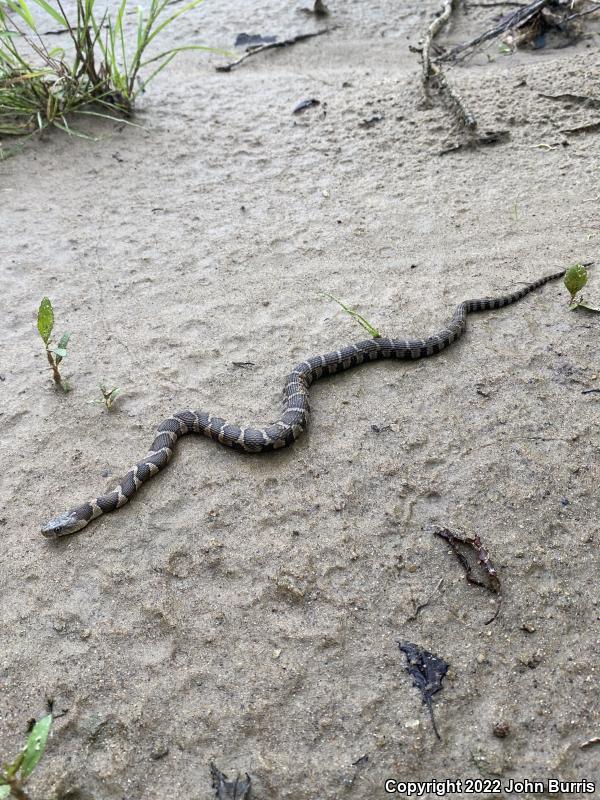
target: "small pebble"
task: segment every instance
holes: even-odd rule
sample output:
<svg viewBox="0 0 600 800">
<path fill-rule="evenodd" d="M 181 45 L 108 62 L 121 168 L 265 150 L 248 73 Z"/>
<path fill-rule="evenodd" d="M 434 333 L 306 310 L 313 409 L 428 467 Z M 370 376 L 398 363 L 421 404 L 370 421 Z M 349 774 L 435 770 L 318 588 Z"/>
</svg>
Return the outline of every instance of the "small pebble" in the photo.
<svg viewBox="0 0 600 800">
<path fill-rule="evenodd" d="M 149 757 L 153 760 L 159 760 L 165 757 L 169 752 L 169 748 L 165 744 L 159 743 L 153 747 Z"/>
<path fill-rule="evenodd" d="M 510 732 L 510 727 L 508 722 L 504 721 L 501 721 L 496 723 L 493 727 L 493 735 L 499 738 L 505 738 Z"/>
<path fill-rule="evenodd" d="M 534 633 L 536 630 L 535 626 L 530 623 L 524 623 L 521 627 L 522 630 L 527 632 L 530 633 Z"/>
</svg>

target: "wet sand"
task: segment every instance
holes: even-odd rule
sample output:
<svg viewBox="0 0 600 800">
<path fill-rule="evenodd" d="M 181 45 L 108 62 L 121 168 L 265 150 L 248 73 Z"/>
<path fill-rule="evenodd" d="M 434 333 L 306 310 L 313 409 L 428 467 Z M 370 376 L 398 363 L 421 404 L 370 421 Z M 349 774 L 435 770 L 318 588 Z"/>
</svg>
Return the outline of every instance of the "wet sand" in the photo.
<svg viewBox="0 0 600 800">
<path fill-rule="evenodd" d="M 364 338 L 362 330 L 320 291 L 342 298 L 389 336 L 427 335 L 441 328 L 459 300 L 499 293 L 575 262 L 598 259 L 598 134 L 566 135 L 561 130 L 597 120 L 599 112 L 542 98 L 539 93 L 600 95 L 598 34 L 570 48 L 477 57 L 450 73 L 484 128 L 508 129 L 507 144 L 438 155 L 452 137 L 453 119 L 443 108 L 424 104 L 414 45 L 440 3 L 330 3 L 331 17 L 317 23 L 286 3 L 208 3 L 176 24 L 166 45 L 198 40 L 230 49 L 238 32 L 287 35 L 336 24 L 335 32 L 255 57 L 230 74 L 216 73 L 217 55 L 184 54 L 157 78 L 139 104 L 138 128 L 94 122 L 98 142 L 48 135 L 1 166 L 3 312 L 1 369 L 2 536 L 0 755 L 17 753 L 30 718 L 43 716 L 50 698 L 57 717 L 48 750 L 30 785 L 34 800 L 211 799 L 210 761 L 229 775 L 250 772 L 258 799 L 321 800 L 384 798 L 383 781 L 474 778 L 583 780 L 600 773 L 600 748 L 580 745 L 598 733 L 598 394 L 581 395 L 600 381 L 599 317 L 571 312 L 562 282 L 552 283 L 510 308 L 470 317 L 467 334 L 443 354 L 424 361 L 370 364 L 313 385 L 310 429 L 291 449 L 262 456 L 239 455 L 203 438 L 185 437 L 170 465 L 125 508 L 56 543 L 43 539 L 38 530 L 50 517 L 108 489 L 146 452 L 159 422 L 181 408 L 206 409 L 239 423 L 265 423 L 277 417 L 283 378 L 298 360 Z M 481 536 L 503 581 L 502 612 L 490 626 L 496 598 L 469 583 L 448 547 L 427 530 L 433 523 Z M 397 647 L 402 638 L 433 651 L 451 664 L 443 689 L 434 700 L 440 743 Z M 57 332 L 73 331 L 63 372 L 74 388 L 67 396 L 54 390 L 35 328 L 36 309 L 45 294 L 55 306 Z M 486 27 L 496 10 L 472 7 L 440 39 L 459 43 Z M 101 382 L 124 388 L 111 414 L 89 403 Z M 322 104 L 298 117 L 290 113 L 299 101 L 315 96 Z M 600 303 L 599 281 L 593 270 L 588 295 Z M 505 739 L 492 734 L 500 721 L 510 725 Z"/>
</svg>

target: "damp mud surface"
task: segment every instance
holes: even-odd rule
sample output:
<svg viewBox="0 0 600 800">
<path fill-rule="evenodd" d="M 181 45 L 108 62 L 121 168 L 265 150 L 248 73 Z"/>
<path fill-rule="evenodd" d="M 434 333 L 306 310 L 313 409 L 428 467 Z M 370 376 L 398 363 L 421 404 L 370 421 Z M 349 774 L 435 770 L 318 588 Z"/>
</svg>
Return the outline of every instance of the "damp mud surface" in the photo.
<svg viewBox="0 0 600 800">
<path fill-rule="evenodd" d="M 336 295 L 389 336 L 425 336 L 440 330 L 461 300 L 498 294 L 579 261 L 599 261 L 599 132 L 564 133 L 600 120 L 598 109 L 543 94 L 600 96 L 598 35 L 593 29 L 573 46 L 502 53 L 497 44 L 447 71 L 484 129 L 509 131 L 500 144 L 446 152 L 456 121 L 440 104 L 424 102 L 418 55 L 410 51 L 439 8 L 439 2 L 329 2 L 330 16 L 316 21 L 292 3 L 208 2 L 173 25 L 165 46 L 198 41 L 232 51 L 237 34 L 284 37 L 335 25 L 331 33 L 254 56 L 227 74 L 214 71 L 222 55 L 185 52 L 160 74 L 139 101 L 138 127 L 86 121 L 97 141 L 48 134 L 0 165 L 2 311 L 0 368 L 1 498 L 0 757 L 18 753 L 31 720 L 53 708 L 56 718 L 46 754 L 28 786 L 33 800 L 210 800 L 212 762 L 229 777 L 250 774 L 256 800 L 384 799 L 384 781 L 482 778 L 580 781 L 600 776 L 600 745 L 583 745 L 598 735 L 598 593 L 600 394 L 581 392 L 600 386 L 600 316 L 568 310 L 568 293 L 558 280 L 505 309 L 469 316 L 467 334 L 438 356 L 412 362 L 375 362 L 314 384 L 310 428 L 292 447 L 269 455 L 241 455 L 200 436 L 181 439 L 171 464 L 122 509 L 99 519 L 77 535 L 49 542 L 39 532 L 48 519 L 107 490 L 146 453 L 158 423 L 179 409 L 204 409 L 237 423 L 262 424 L 277 418 L 284 376 L 302 359 L 366 337 L 364 331 L 321 291 Z M 502 608 L 492 623 L 498 597 L 469 583 L 448 545 L 430 532 L 435 525 L 481 538 L 502 582 Z M 432 704 L 441 742 L 406 668 L 399 641 L 410 641 L 451 665 Z M 34 319 L 44 295 L 53 299 L 57 333 L 73 332 L 63 371 L 73 390 L 55 391 Z M 463 42 L 489 26 L 498 10 L 471 3 L 440 36 L 441 45 Z M 111 413 L 91 403 L 101 382 L 124 390 Z M 600 305 L 600 277 L 591 267 L 588 300 Z"/>
</svg>

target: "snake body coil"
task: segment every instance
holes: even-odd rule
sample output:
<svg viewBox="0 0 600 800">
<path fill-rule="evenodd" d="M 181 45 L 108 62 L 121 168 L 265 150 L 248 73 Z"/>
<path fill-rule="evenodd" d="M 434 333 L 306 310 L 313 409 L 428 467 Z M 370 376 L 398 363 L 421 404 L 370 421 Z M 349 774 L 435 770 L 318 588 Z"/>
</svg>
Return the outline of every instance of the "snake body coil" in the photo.
<svg viewBox="0 0 600 800">
<path fill-rule="evenodd" d="M 309 413 L 309 386 L 322 376 L 346 370 L 363 363 L 383 358 L 414 359 L 427 357 L 438 353 L 460 337 L 466 327 L 467 313 L 497 309 L 515 302 L 547 282 L 560 278 L 565 274 L 564 270 L 544 277 L 513 292 L 499 297 L 464 301 L 459 305 L 444 329 L 424 339 L 404 339 L 374 338 L 357 342 L 339 350 L 312 357 L 297 365 L 287 377 L 283 392 L 283 410 L 279 420 L 263 428 L 244 428 L 204 411 L 181 411 L 160 423 L 150 450 L 145 458 L 129 470 L 112 492 L 89 501 L 53 519 L 41 529 L 45 537 L 53 538 L 78 531 L 104 513 L 120 508 L 136 493 L 140 486 L 166 466 L 171 459 L 177 439 L 189 433 L 202 434 L 228 447 L 251 453 L 267 452 L 287 446 L 300 436 L 307 424 Z"/>
</svg>

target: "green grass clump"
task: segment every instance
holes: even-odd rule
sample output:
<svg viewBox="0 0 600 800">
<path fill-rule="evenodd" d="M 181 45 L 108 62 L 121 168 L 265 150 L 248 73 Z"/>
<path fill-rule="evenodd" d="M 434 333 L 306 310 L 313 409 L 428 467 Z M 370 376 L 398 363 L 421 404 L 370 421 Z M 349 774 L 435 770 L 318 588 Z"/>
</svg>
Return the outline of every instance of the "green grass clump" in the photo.
<svg viewBox="0 0 600 800">
<path fill-rule="evenodd" d="M 73 114 L 90 114 L 112 118 L 132 115 L 136 99 L 147 85 L 180 51 L 193 49 L 212 50 L 202 45 L 184 45 L 148 55 L 147 50 L 174 20 L 198 6 L 203 0 L 192 0 L 170 14 L 170 0 L 151 0 L 145 12 L 139 5 L 134 12 L 128 11 L 128 0 L 121 0 L 114 17 L 107 10 L 99 11 L 97 0 L 76 0 L 76 13 L 69 16 L 59 0 L 28 0 L 0 0 L 0 136 L 30 135 L 53 126 L 72 134 L 84 135 L 72 128 L 69 119 Z M 34 13 L 41 12 L 64 30 L 69 40 L 68 49 L 49 46 L 38 29 Z M 129 37 L 125 18 L 134 15 L 135 24 Z M 0 144 L 0 160 L 3 152 Z"/>
<path fill-rule="evenodd" d="M 10 763 L 4 763 L 0 771 L 0 800 L 13 797 L 17 800 L 29 800 L 29 796 L 23 787 L 43 756 L 52 722 L 52 715 L 49 714 L 36 722 L 29 735 L 23 751 Z"/>
<path fill-rule="evenodd" d="M 47 359 L 53 372 L 53 378 L 56 385 L 61 387 L 67 393 L 70 387 L 63 379 L 60 373 L 59 368 L 60 363 L 67 354 L 66 348 L 71 335 L 68 331 L 62 335 L 57 345 L 53 345 L 51 339 L 54 323 L 54 311 L 50 300 L 45 296 L 41 302 L 38 312 L 37 319 L 37 325 L 38 331 L 45 345 Z"/>
<path fill-rule="evenodd" d="M 111 411 L 115 402 L 122 393 L 122 389 L 118 387 L 109 388 L 102 384 L 99 387 L 103 399 L 94 399 L 88 402 L 97 405 L 104 405 L 107 411 Z"/>
</svg>

